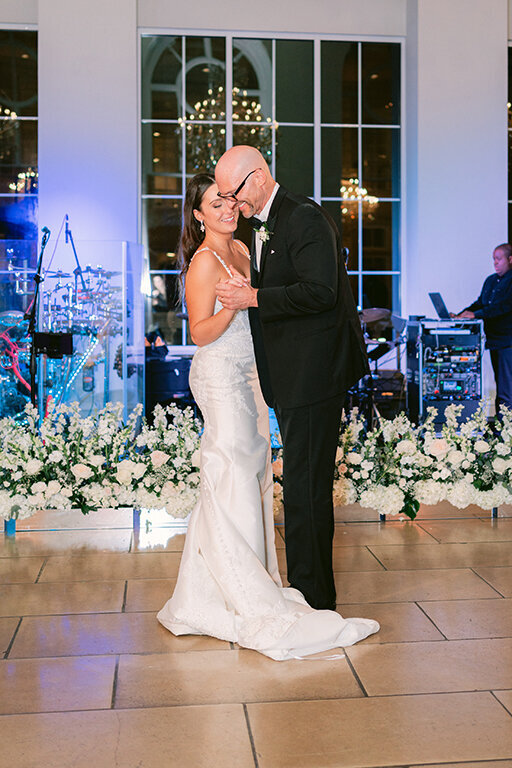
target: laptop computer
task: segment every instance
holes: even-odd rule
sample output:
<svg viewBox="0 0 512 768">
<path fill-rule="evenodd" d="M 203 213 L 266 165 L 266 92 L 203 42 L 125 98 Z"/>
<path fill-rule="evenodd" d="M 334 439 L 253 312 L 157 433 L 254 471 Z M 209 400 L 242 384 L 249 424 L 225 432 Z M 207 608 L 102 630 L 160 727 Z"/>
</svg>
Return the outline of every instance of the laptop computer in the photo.
<svg viewBox="0 0 512 768">
<path fill-rule="evenodd" d="M 436 292 L 430 292 L 429 295 L 432 302 L 439 318 L 444 320 L 446 319 L 450 319 L 450 314 L 440 293 Z"/>
</svg>

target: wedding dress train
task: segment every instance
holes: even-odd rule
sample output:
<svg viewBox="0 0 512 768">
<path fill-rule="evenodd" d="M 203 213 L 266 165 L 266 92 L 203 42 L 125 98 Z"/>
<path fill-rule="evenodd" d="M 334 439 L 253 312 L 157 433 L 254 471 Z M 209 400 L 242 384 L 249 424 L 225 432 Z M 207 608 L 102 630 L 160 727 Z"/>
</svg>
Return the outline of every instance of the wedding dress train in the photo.
<svg viewBox="0 0 512 768">
<path fill-rule="evenodd" d="M 158 620 L 175 635 L 202 634 L 233 642 L 258 651 L 276 660 L 287 660 L 355 643 L 380 629 L 376 621 L 359 618 L 344 619 L 334 611 L 312 609 L 298 590 L 283 587 L 278 568 L 274 539 L 273 488 L 270 454 L 268 411 L 261 393 L 256 368 L 247 311 L 238 311 L 225 332 L 215 341 L 196 350 L 190 372 L 190 386 L 206 422 L 201 443 L 200 475 L 200 498 L 191 515 L 178 577 L 174 593 L 157 615 Z M 216 301 L 215 313 L 223 307 Z"/>
</svg>

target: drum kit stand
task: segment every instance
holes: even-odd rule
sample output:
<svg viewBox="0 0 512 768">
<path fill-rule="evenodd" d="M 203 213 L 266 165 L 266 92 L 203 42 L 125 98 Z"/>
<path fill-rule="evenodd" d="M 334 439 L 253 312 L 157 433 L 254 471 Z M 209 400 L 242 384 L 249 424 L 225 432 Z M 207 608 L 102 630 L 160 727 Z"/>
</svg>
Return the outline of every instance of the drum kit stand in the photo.
<svg viewBox="0 0 512 768">
<path fill-rule="evenodd" d="M 43 416 L 51 399 L 57 404 L 72 399 L 80 400 L 85 393 L 95 390 L 94 369 L 100 363 L 104 363 L 103 406 L 109 400 L 109 375 L 113 368 L 109 339 L 121 333 L 122 313 L 120 294 L 122 288 L 114 283 L 121 272 L 108 271 L 101 266 L 81 268 L 66 214 L 65 221 L 66 243 L 70 243 L 77 266 L 73 273 L 50 269 L 51 262 L 46 270 L 42 269 L 43 254 L 51 232 L 44 227 L 36 270 L 18 263 L 13 249 L 6 249 L 7 269 L 0 269 L 0 288 L 2 304 L 10 303 L 13 307 L 0 312 L 0 417 L 10 416 L 22 419 L 24 405 L 31 399 Z M 81 382 L 76 381 L 81 372 Z"/>
</svg>

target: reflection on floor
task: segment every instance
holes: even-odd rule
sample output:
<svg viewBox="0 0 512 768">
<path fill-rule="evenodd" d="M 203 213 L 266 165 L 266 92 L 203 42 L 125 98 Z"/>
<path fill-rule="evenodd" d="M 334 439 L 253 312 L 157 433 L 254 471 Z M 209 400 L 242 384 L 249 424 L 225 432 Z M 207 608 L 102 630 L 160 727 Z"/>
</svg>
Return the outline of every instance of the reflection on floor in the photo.
<svg viewBox="0 0 512 768">
<path fill-rule="evenodd" d="M 352 766 L 464 765 L 468 768 L 512 768 L 512 508 L 503 508 L 497 521 L 475 507 L 461 511 L 443 505 L 422 509 L 415 523 L 393 519 L 377 523 L 373 512 L 355 507 L 337 510 L 334 558 L 340 613 L 376 618 L 382 630 L 337 658 L 323 657 L 279 663 L 208 637 L 174 637 L 158 624 L 154 615 L 172 592 L 186 533 L 164 517 L 155 517 L 151 527 L 133 531 L 131 512 L 100 512 L 83 519 L 76 513 L 44 513 L 19 524 L 15 540 L 0 535 L 0 752 L 3 764 L 24 768 L 175 768 L 346 768 Z M 283 574 L 286 569 L 283 528 L 277 525 L 276 537 Z"/>
</svg>

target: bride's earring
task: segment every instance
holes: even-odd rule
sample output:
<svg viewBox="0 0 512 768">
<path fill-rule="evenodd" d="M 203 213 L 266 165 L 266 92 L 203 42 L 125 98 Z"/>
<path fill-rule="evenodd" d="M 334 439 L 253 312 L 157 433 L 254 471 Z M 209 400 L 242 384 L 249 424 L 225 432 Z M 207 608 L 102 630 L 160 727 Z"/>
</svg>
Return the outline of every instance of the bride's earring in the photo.
<svg viewBox="0 0 512 768">
<path fill-rule="evenodd" d="M 200 224 L 200 229 L 201 233 L 203 233 L 205 232 L 205 228 L 204 221 L 201 221 Z"/>
</svg>

